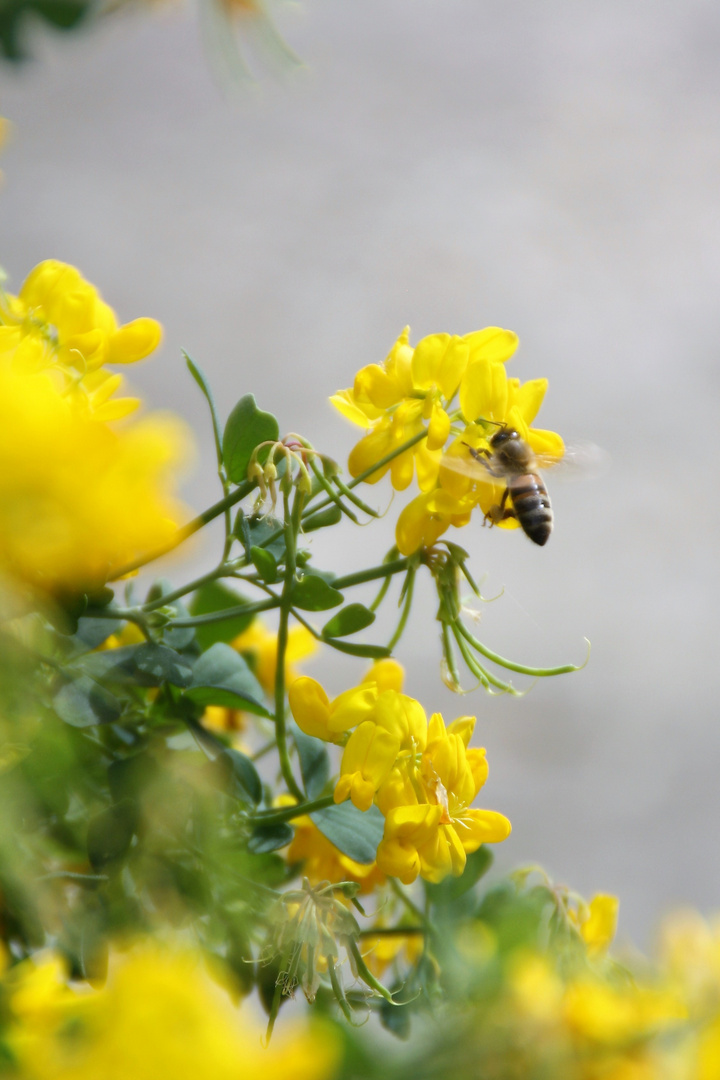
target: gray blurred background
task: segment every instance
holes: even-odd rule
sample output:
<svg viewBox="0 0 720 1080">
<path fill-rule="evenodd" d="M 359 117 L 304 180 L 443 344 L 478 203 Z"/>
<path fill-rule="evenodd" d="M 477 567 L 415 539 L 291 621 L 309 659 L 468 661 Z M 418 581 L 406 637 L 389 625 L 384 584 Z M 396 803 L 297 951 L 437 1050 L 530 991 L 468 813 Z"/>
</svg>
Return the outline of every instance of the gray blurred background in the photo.
<svg viewBox="0 0 720 1080">
<path fill-rule="evenodd" d="M 2 154 L 1 259 L 16 289 L 34 263 L 49 256 L 75 263 L 125 320 L 147 313 L 167 327 L 162 354 L 129 374 L 152 405 L 177 410 L 201 432 L 199 459 L 184 494 L 197 511 L 217 498 L 211 441 L 203 404 L 179 357 L 182 345 L 206 368 L 224 414 L 248 390 L 279 415 L 281 430 L 299 430 L 341 461 L 358 435 L 325 401 L 365 363 L 381 360 L 406 322 L 416 339 L 429 332 L 465 333 L 491 323 L 513 328 L 522 340 L 510 373 L 551 379 L 539 423 L 609 450 L 613 467 L 600 480 L 565 486 L 551 483 L 557 527 L 547 548 L 538 550 L 519 533 L 482 530 L 479 521 L 452 537 L 471 549 L 487 595 L 505 594 L 483 608 L 481 635 L 490 646 L 527 663 L 581 661 L 585 634 L 592 642 L 591 664 L 581 673 L 537 683 L 526 698 L 454 697 L 440 685 L 435 599 L 423 580 L 410 633 L 400 646 L 411 694 L 450 715 L 476 711 L 478 740 L 488 748 L 491 775 L 480 804 L 507 812 L 515 831 L 496 853 L 501 868 L 536 860 L 580 891 L 611 890 L 621 895 L 621 933 L 646 944 L 658 915 L 681 902 L 720 908 L 718 661 L 718 408 L 720 327 L 720 7 L 711 0 L 334 0 L 307 0 L 303 7 L 280 9 L 280 27 L 307 67 L 279 79 L 263 73 L 253 93 L 233 93 L 205 52 L 193 17 L 171 8 L 122 15 L 88 35 L 38 38 L 34 64 L 0 72 L 0 109 L 15 125 L 14 139 Z M 314 541 L 319 566 L 341 570 L 378 560 L 389 545 L 400 499 L 378 527 Z M 324 657 L 311 669 L 337 692 L 360 674 L 363 662 Z M 210 568 L 216 555 L 215 536 L 195 545 L 190 568 Z M 389 487 L 365 489 L 380 508 L 388 505 Z"/>
</svg>

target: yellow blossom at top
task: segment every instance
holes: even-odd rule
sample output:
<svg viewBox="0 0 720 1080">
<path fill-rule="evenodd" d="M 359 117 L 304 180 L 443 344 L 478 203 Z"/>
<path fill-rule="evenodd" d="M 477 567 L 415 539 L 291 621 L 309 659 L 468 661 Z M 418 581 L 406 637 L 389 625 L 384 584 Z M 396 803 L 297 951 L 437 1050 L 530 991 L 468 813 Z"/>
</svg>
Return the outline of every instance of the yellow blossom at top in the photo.
<svg viewBox="0 0 720 1080">
<path fill-rule="evenodd" d="M 503 428 L 515 430 L 541 464 L 560 460 L 564 453 L 564 442 L 556 432 L 531 427 L 547 390 L 547 379 L 535 379 L 523 384 L 516 378 L 508 378 L 504 362 L 480 357 L 468 366 L 460 387 L 461 412 L 464 426 L 455 436 L 444 451 L 438 468 L 437 485 L 414 498 L 401 512 L 396 526 L 396 541 L 401 554 L 409 555 L 421 547 L 431 546 L 451 525 L 460 527 L 468 523 L 473 509 L 478 506 L 485 516 L 501 504 L 507 485 L 506 478 L 493 476 L 481 461 L 492 456 L 492 435 Z M 518 528 L 518 521 L 511 516 L 496 522 L 502 528 Z"/>
<path fill-rule="evenodd" d="M 197 952 L 156 942 L 138 945 L 130 953 L 112 958 L 107 986 L 89 993 L 73 993 L 61 978 L 57 960 L 23 962 L 8 980 L 11 1023 L 8 1041 L 21 1066 L 21 1076 L 38 1080 L 152 1080 L 171 1076 L 176 1080 L 196 1080 L 200 1077 L 230 1080 L 326 1080 L 334 1073 L 338 1049 L 329 1029 L 300 1024 L 280 1030 L 267 1050 L 261 1045 L 262 1027 L 249 1009 L 235 1010 L 221 989 L 211 981 Z"/>
<path fill-rule="evenodd" d="M 115 314 L 94 286 L 85 280 L 74 266 L 55 260 L 47 260 L 34 268 L 26 279 L 18 295 L 0 294 L 0 365 L 9 365 L 16 371 L 29 373 L 48 372 L 56 378 L 62 391 L 73 399 L 75 405 L 104 421 L 116 420 L 135 410 L 139 404 L 138 399 L 113 397 L 122 384 L 122 375 L 106 371 L 105 364 L 127 365 L 146 357 L 158 347 L 162 336 L 160 324 L 154 319 L 140 318 L 121 326 Z"/>
</svg>

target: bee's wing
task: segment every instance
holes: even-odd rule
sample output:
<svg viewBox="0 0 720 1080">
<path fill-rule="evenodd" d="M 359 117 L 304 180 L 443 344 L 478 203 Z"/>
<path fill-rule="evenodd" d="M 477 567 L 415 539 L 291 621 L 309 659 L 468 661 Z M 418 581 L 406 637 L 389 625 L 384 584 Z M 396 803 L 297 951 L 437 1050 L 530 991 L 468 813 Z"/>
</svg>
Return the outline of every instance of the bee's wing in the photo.
<svg viewBox="0 0 720 1080">
<path fill-rule="evenodd" d="M 476 458 L 472 456 L 459 456 L 444 454 L 442 460 L 442 468 L 453 471 L 477 481 L 492 481 L 498 479 L 490 471 L 483 458 Z"/>
<path fill-rule="evenodd" d="M 555 456 L 535 454 L 536 467 L 541 471 L 552 470 L 553 481 L 556 477 L 565 481 L 572 481 L 594 479 L 606 473 L 610 466 L 610 454 L 597 445 L 590 442 L 574 442 L 566 444 L 564 455 L 559 458 Z"/>
</svg>

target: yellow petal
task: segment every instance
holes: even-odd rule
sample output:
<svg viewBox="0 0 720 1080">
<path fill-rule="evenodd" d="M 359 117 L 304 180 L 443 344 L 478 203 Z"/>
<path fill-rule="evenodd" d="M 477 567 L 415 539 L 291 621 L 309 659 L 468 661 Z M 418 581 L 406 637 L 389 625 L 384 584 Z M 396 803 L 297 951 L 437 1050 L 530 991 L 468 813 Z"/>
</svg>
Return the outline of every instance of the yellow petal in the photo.
<svg viewBox="0 0 720 1080">
<path fill-rule="evenodd" d="M 519 386 L 511 394 L 511 404 L 517 407 L 528 425 L 532 423 L 542 404 L 548 385 L 548 381 L 545 377 L 537 379 L 530 380 Z"/>
<path fill-rule="evenodd" d="M 144 358 L 157 348 L 162 338 L 162 328 L 156 320 L 149 318 L 139 318 L 120 327 L 118 331 L 110 336 L 108 344 L 108 363 L 134 363 Z"/>
<path fill-rule="evenodd" d="M 506 371 L 502 364 L 481 358 L 470 362 L 463 377 L 460 388 L 460 404 L 463 415 L 469 424 L 481 418 L 502 422 L 505 420 L 508 406 L 508 392 Z"/>
<path fill-rule="evenodd" d="M 442 449 L 446 442 L 450 432 L 451 424 L 450 418 L 444 409 L 436 402 L 433 405 L 428 429 L 427 448 L 431 451 Z"/>
<path fill-rule="evenodd" d="M 519 339 L 515 333 L 498 327 L 487 327 L 482 330 L 466 335 L 464 339 L 468 345 L 470 353 L 470 362 L 479 358 L 496 362 L 505 363 L 515 352 L 519 343 Z"/>
<path fill-rule="evenodd" d="M 362 680 L 363 683 L 374 683 L 378 689 L 378 693 L 388 690 L 394 690 L 401 693 L 404 679 L 404 669 L 400 663 L 392 658 L 386 658 L 375 661 Z"/>
<path fill-rule="evenodd" d="M 415 348 L 412 360 L 412 373 L 413 385 L 419 389 L 429 389 L 437 384 L 440 373 L 442 361 L 450 339 L 450 334 L 442 333 L 428 336 L 422 339 Z"/>
<path fill-rule="evenodd" d="M 359 403 L 355 400 L 352 389 L 341 390 L 328 399 L 342 415 L 353 423 L 363 428 L 368 428 L 375 419 L 382 415 L 382 410 L 377 409 L 369 403 Z"/>
<path fill-rule="evenodd" d="M 331 740 L 332 736 L 329 729 L 330 709 L 330 701 L 324 689 L 316 680 L 304 676 L 295 680 L 290 686 L 288 692 L 289 705 L 296 722 L 304 733 L 327 741 Z"/>
</svg>

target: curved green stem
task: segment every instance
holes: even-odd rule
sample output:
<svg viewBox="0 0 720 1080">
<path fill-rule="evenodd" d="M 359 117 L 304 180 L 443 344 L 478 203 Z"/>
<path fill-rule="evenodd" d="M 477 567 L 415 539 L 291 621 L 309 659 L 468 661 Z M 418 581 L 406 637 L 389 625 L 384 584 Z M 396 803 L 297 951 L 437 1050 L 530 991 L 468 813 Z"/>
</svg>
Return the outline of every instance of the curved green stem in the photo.
<svg viewBox="0 0 720 1080">
<path fill-rule="evenodd" d="M 519 673 L 537 677 L 545 677 L 579 671 L 587 662 L 587 657 L 583 665 L 574 665 L 570 664 L 552 668 L 540 668 L 523 665 L 510 661 L 489 649 L 475 638 L 458 618 L 454 621 L 458 631 L 472 648 L 488 659 L 502 667 Z"/>
</svg>

